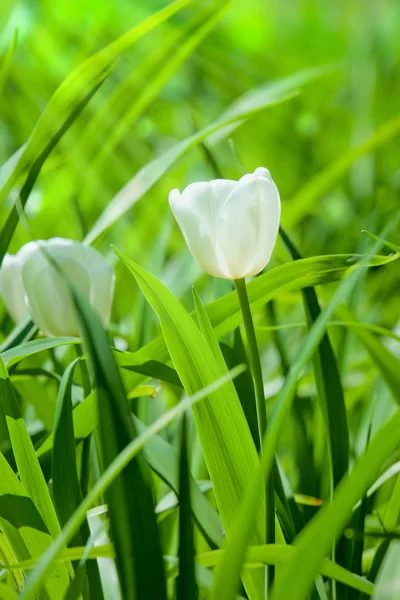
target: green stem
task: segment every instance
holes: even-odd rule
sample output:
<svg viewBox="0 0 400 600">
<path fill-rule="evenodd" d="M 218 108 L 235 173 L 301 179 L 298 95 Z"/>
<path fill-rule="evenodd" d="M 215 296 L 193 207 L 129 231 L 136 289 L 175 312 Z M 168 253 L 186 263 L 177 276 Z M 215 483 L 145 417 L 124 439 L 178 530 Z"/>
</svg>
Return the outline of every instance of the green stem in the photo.
<svg viewBox="0 0 400 600">
<path fill-rule="evenodd" d="M 235 280 L 236 286 L 246 334 L 249 364 L 253 380 L 255 393 L 258 427 L 260 442 L 260 448 L 262 448 L 262 441 L 267 428 L 267 416 L 262 371 L 255 331 L 245 280 L 244 278 Z M 275 506 L 273 472 L 266 481 L 266 543 L 271 544 L 275 543 Z M 271 586 L 274 578 L 274 567 L 271 565 L 267 567 L 268 588 Z"/>
<path fill-rule="evenodd" d="M 239 279 L 235 281 L 246 334 L 248 351 L 249 364 L 254 384 L 259 436 L 261 444 L 267 427 L 267 419 L 263 379 L 260 358 L 257 345 L 255 330 L 250 308 L 245 281 L 244 279 Z"/>
</svg>

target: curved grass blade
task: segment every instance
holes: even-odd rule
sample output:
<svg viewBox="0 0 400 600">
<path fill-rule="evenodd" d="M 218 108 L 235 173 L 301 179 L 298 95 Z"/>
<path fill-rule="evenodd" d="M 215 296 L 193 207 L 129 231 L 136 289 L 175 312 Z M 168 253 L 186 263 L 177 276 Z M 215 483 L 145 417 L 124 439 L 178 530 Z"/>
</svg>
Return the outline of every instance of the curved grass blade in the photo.
<svg viewBox="0 0 400 600">
<path fill-rule="evenodd" d="M 52 145 L 52 140 L 56 135 L 53 131 L 62 130 L 64 124 L 70 121 L 72 115 L 77 114 L 82 110 L 81 106 L 87 103 L 87 98 L 92 95 L 92 90 L 96 89 L 112 69 L 116 59 L 142 37 L 191 2 L 191 0 L 178 0 L 151 16 L 88 59 L 70 74 L 59 87 L 51 98 L 23 150 L 15 167 L 0 191 L 0 204 L 10 191 L 20 175 L 24 172 L 32 169 L 39 156 L 46 154 L 47 148 Z"/>
<path fill-rule="evenodd" d="M 61 337 L 57 338 L 46 338 L 29 341 L 13 347 L 1 353 L 3 361 L 8 369 L 28 357 L 40 352 L 58 347 L 64 345 L 81 344 L 81 340 L 79 338 L 71 337 Z"/>
<path fill-rule="evenodd" d="M 381 238 L 380 238 L 374 234 L 366 230 L 362 230 L 362 233 L 364 233 L 374 240 L 376 241 L 380 241 L 381 242 L 383 246 L 385 246 L 393 251 L 397 253 L 400 253 L 400 246 L 398 246 Z"/>
<path fill-rule="evenodd" d="M 199 406 L 194 406 L 193 413 L 202 448 L 224 527 L 226 531 L 230 529 L 243 494 L 253 475 L 258 463 L 257 453 L 243 412 L 233 384 L 229 382 Z M 226 366 L 216 361 L 212 350 L 188 313 L 165 286 L 153 276 L 115 249 L 117 254 L 130 270 L 148 301 L 159 316 L 166 343 L 175 367 L 188 394 L 193 394 L 228 372 Z M 261 493 L 255 512 L 256 521 L 251 533 L 251 538 L 257 543 L 262 542 L 265 530 L 265 499 Z M 247 593 L 256 599 L 263 589 L 263 573 L 257 572 L 245 572 L 243 578 Z"/>
<path fill-rule="evenodd" d="M 36 334 L 38 330 L 35 324 L 31 320 L 29 316 L 17 324 L 0 346 L 0 353 L 5 353 L 7 351 L 28 341 Z M 9 364 L 5 360 L 6 365 Z"/>
<path fill-rule="evenodd" d="M 251 546 L 246 550 L 245 564 L 256 564 L 258 563 L 279 565 L 287 563 L 294 554 L 296 547 L 289 545 L 282 545 L 277 544 L 253 547 Z M 325 559 L 322 563 L 319 569 L 319 573 L 325 577 L 329 578 L 342 583 L 371 597 L 374 592 L 374 586 L 371 582 L 364 578 L 347 570 L 341 566 L 329 560 Z M 199 555 L 195 558 L 197 563 L 207 567 L 212 567 L 217 566 L 223 556 L 224 551 L 218 550 Z"/>
</svg>

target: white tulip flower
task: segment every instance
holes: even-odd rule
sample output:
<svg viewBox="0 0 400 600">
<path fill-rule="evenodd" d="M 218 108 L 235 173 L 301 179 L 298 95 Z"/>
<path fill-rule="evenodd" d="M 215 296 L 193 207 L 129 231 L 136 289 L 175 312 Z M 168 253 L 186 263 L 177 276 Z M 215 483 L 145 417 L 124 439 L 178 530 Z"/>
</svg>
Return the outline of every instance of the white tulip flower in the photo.
<svg viewBox="0 0 400 600">
<path fill-rule="evenodd" d="M 10 313 L 17 321 L 28 309 L 34 323 L 48 336 L 75 336 L 79 334 L 79 328 L 74 306 L 67 284 L 62 276 L 48 260 L 46 253 L 57 263 L 71 283 L 87 298 L 100 317 L 104 326 L 109 323 L 114 287 L 114 273 L 112 268 L 98 251 L 84 244 L 61 238 L 55 238 L 45 241 L 31 242 L 22 247 L 16 256 L 5 258 L 0 275 L 1 292 Z"/>
<path fill-rule="evenodd" d="M 228 279 L 239 279 L 259 273 L 269 262 L 278 234 L 280 219 L 280 195 L 268 169 L 260 167 L 252 174 L 247 174 L 238 181 L 219 179 L 209 182 L 196 182 L 187 186 L 181 194 L 177 189 L 171 191 L 169 197 L 170 206 L 192 254 L 202 270 L 216 277 Z"/>
</svg>

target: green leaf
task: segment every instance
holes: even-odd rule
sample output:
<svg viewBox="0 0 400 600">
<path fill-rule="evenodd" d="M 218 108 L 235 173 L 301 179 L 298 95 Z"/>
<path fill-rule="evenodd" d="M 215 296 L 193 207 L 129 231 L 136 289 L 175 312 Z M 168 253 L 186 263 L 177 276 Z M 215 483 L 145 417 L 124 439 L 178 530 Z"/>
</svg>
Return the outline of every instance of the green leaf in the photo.
<svg viewBox="0 0 400 600">
<path fill-rule="evenodd" d="M 64 526 L 79 505 L 82 499 L 77 469 L 71 391 L 74 370 L 80 359 L 76 359 L 69 365 L 65 371 L 60 384 L 57 401 L 53 437 L 54 435 L 52 458 L 52 482 L 53 496 L 61 526 Z M 97 562 L 87 564 L 87 574 L 91 594 L 98 600 L 104 599 Z M 66 596 L 66 600 L 70 597 L 79 597 L 86 570 L 84 562 L 81 562 L 75 571 L 75 577 Z M 79 545 L 83 543 L 89 543 L 90 533 L 88 523 L 84 520 L 80 530 L 72 541 L 73 544 Z"/>
<path fill-rule="evenodd" d="M 116 561 L 123 597 L 128 600 L 143 597 L 166 599 L 166 593 L 161 549 L 150 484 L 141 456 L 130 462 L 128 466 L 107 490 L 107 499 L 112 537 L 116 550 Z M 82 335 L 95 377 L 102 461 L 106 469 L 112 462 L 136 436 L 136 432 L 123 386 L 113 354 L 99 317 L 93 310 L 86 299 L 75 292 L 73 294 L 82 331 Z"/>
<path fill-rule="evenodd" d="M 237 367 L 221 378 L 211 384 L 189 399 L 181 401 L 177 406 L 165 413 L 139 436 L 132 441 L 113 461 L 88 492 L 75 512 L 63 529 L 62 533 L 56 539 L 49 549 L 40 556 L 35 568 L 27 579 L 24 589 L 21 593 L 21 600 L 35 600 L 45 577 L 51 569 L 53 564 L 63 552 L 64 546 L 68 544 L 85 519 L 87 512 L 122 472 L 125 468 L 152 438 L 189 408 L 205 398 L 234 377 L 243 372 L 243 367 Z"/>
<path fill-rule="evenodd" d="M 42 555 L 50 546 L 53 540 L 48 531 L 42 518 L 28 494 L 2 454 L 0 454 L 0 473 L 1 481 L 0 504 L 0 524 L 2 532 L 6 536 L 17 559 L 22 561 Z M 67 567 L 63 565 L 52 565 L 44 585 L 43 600 L 51 600 L 58 597 L 62 598 L 68 585 L 69 579 Z M 63 542 L 62 548 L 66 548 Z"/>
<path fill-rule="evenodd" d="M 13 347 L 5 351 L 3 351 L 1 355 L 4 362 L 8 369 L 19 362 L 28 357 L 37 353 L 64 345 L 79 344 L 82 342 L 79 338 L 71 337 L 60 337 L 58 338 L 46 338 L 29 341 Z"/>
<path fill-rule="evenodd" d="M 258 463 L 257 453 L 235 389 L 231 381 L 200 404 L 193 407 L 193 413 L 204 456 L 225 530 L 229 532 L 242 496 L 254 473 Z M 153 276 L 116 250 L 118 255 L 133 274 L 146 298 L 159 316 L 164 337 L 173 363 L 188 394 L 192 395 L 227 373 L 227 367 L 216 361 L 212 350 L 190 316 L 164 285 Z M 261 494 L 256 511 L 256 526 L 252 528 L 251 538 L 257 543 L 262 542 L 265 529 L 265 500 Z M 244 583 L 248 594 L 256 599 L 263 588 L 262 572 L 249 572 L 244 573 Z"/>
<path fill-rule="evenodd" d="M 286 263 L 262 274 L 247 285 L 248 292 L 252 310 L 263 306 L 271 299 L 276 297 L 280 294 L 296 291 L 308 287 L 341 280 L 353 270 L 362 259 L 361 255 L 329 255 L 327 256 L 319 256 Z M 205 307 L 216 336 L 220 338 L 240 325 L 241 321 L 240 309 L 236 292 L 232 292 L 211 303 Z M 140 365 L 145 365 L 152 361 L 167 363 L 170 358 L 162 335 L 134 353 L 126 352 L 119 356 L 119 364 L 123 367 L 133 366 L 139 370 Z M 369 259 L 368 266 L 380 266 L 397 259 L 397 257 L 374 256 Z M 138 385 L 146 378 L 139 375 L 133 381 L 133 385 Z"/>
<path fill-rule="evenodd" d="M 210 125 L 186 139 L 176 144 L 141 168 L 131 180 L 113 199 L 107 206 L 85 239 L 86 243 L 92 243 L 125 213 L 130 210 L 137 201 L 141 199 L 172 166 L 181 157 L 190 150 L 196 147 L 203 141 L 213 134 L 221 130 L 221 134 L 215 142 L 219 141 L 241 125 L 247 119 L 270 107 L 292 98 L 294 93 L 303 85 L 324 73 L 325 69 L 318 68 L 303 71 L 292 76 L 263 85 L 259 88 L 247 93 L 233 104 L 220 118 Z"/>
<path fill-rule="evenodd" d="M 362 233 L 364 233 L 374 240 L 379 241 L 385 246 L 393 251 L 397 253 L 400 253 L 400 246 L 398 246 L 381 238 L 380 238 L 374 234 L 366 230 L 362 230 Z"/>
<path fill-rule="evenodd" d="M 0 353 L 3 353 L 30 340 L 37 332 L 37 328 L 35 324 L 31 321 L 30 317 L 23 318 L 15 327 L 3 342 L 0 347 Z M 5 361 L 7 366 L 8 362 Z M 3 355 L 4 360 L 4 354 Z"/>
<path fill-rule="evenodd" d="M 343 389 L 334 352 L 328 334 L 324 333 L 317 350 L 313 357 L 313 363 L 318 394 L 326 424 L 326 428 L 328 436 L 333 489 L 348 471 L 349 451 L 349 437 L 345 402 Z M 308 325 L 309 329 L 321 313 L 317 295 L 314 287 L 304 287 L 302 293 Z M 280 233 L 294 261 L 301 260 L 301 256 L 284 230 L 281 228 Z"/>
<path fill-rule="evenodd" d="M 260 563 L 278 565 L 287 563 L 295 552 L 295 547 L 290 545 L 283 545 L 276 544 L 253 547 L 249 547 L 246 552 L 245 564 L 255 564 Z M 319 573 L 324 576 L 345 584 L 371 597 L 374 592 L 374 586 L 371 582 L 364 578 L 347 570 L 341 566 L 329 560 L 325 559 L 322 563 L 319 569 Z M 216 566 L 222 558 L 224 551 L 218 550 L 196 556 L 196 561 L 203 566 L 210 567 Z"/>
<path fill-rule="evenodd" d="M 31 440 L 24 421 L 21 415 L 18 403 L 4 363 L 0 356 L 0 397 L 6 418 L 13 452 L 21 481 L 36 507 L 51 535 L 55 537 L 60 533 L 61 529 L 51 497 Z"/>
<path fill-rule="evenodd" d="M 186 422 L 186 416 L 185 413 L 182 417 L 180 437 L 179 468 L 179 543 L 178 548 L 179 566 L 179 570 L 176 582 L 176 600 L 197 600 L 198 594 L 195 571 L 194 553 L 195 551 L 191 504 L 191 478 L 189 470 Z"/>
<path fill-rule="evenodd" d="M 60 384 L 57 401 L 55 418 L 52 460 L 52 467 L 53 497 L 60 523 L 62 528 L 73 513 L 80 501 L 79 483 L 76 463 L 75 442 L 72 413 L 71 390 L 74 370 L 79 360 L 78 358 L 69 365 L 65 371 Z M 81 545 L 83 540 L 79 537 L 74 541 L 75 545 Z"/>
</svg>

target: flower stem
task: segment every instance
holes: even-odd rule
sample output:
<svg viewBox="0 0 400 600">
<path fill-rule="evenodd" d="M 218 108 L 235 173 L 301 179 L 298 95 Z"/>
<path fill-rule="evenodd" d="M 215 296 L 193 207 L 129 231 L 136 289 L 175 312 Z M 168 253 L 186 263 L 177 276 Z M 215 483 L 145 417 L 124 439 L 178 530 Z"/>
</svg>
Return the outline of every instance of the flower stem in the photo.
<svg viewBox="0 0 400 600">
<path fill-rule="evenodd" d="M 262 441 L 267 428 L 267 416 L 262 372 L 254 325 L 246 286 L 245 278 L 235 280 L 235 281 L 246 334 L 249 364 L 253 380 L 255 395 L 260 447 L 262 450 Z M 272 472 L 266 483 L 266 544 L 273 544 L 275 541 L 275 520 L 274 487 L 273 475 Z M 274 566 L 269 566 L 267 570 L 268 580 L 268 588 L 272 584 L 274 576 Z"/>
<path fill-rule="evenodd" d="M 261 365 L 257 344 L 254 325 L 251 313 L 250 306 L 245 281 L 244 279 L 239 279 L 235 281 L 246 334 L 248 350 L 248 356 L 251 373 L 253 378 L 256 402 L 258 427 L 260 442 L 260 448 L 267 425 L 267 420 L 263 379 Z"/>
</svg>

